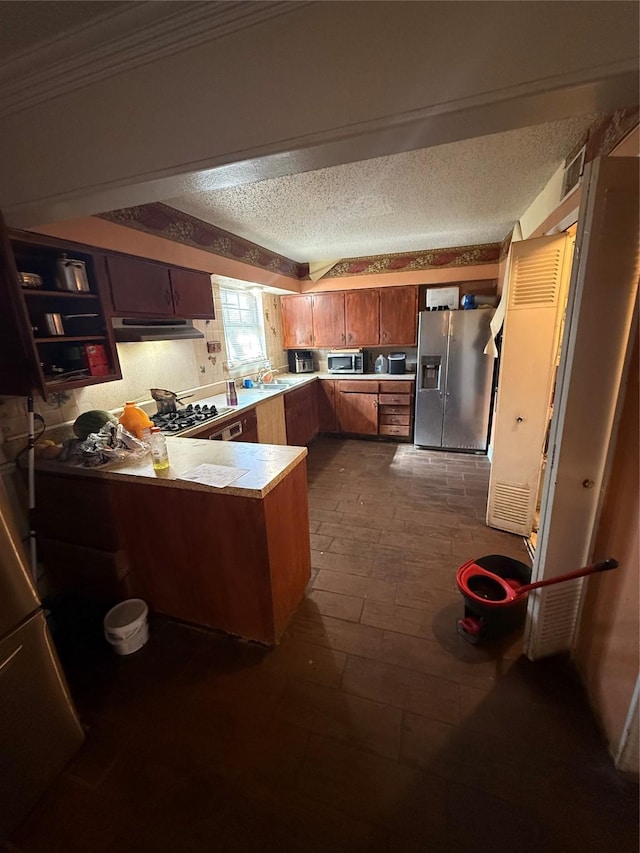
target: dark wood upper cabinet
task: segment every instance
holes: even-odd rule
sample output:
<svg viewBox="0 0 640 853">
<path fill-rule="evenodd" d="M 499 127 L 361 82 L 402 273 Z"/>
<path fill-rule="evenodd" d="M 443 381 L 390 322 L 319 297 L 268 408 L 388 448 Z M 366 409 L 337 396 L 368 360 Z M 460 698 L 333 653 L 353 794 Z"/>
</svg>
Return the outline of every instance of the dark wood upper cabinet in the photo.
<svg viewBox="0 0 640 853">
<path fill-rule="evenodd" d="M 113 313 L 118 316 L 177 317 L 192 319 L 211 319 L 215 318 L 210 274 L 178 268 L 132 256 L 109 254 L 106 261 L 110 285 Z"/>
<path fill-rule="evenodd" d="M 103 255 L 91 247 L 29 232 L 6 230 L 0 218 L 0 362 L 4 366 L 0 373 L 0 394 L 30 396 L 37 392 L 46 400 L 49 393 L 111 381 L 122 377 L 105 299 L 103 267 Z M 82 290 L 61 289 L 59 282 L 59 263 L 64 257 L 82 264 L 85 283 Z M 21 286 L 19 273 L 31 273 L 39 277 L 37 286 Z M 52 316 L 56 318 L 57 328 L 51 327 Z"/>
<path fill-rule="evenodd" d="M 400 286 L 380 289 L 380 345 L 417 345 L 417 337 L 418 286 Z"/>
<path fill-rule="evenodd" d="M 109 255 L 106 260 L 109 275 L 114 313 L 121 315 L 138 315 L 167 317 L 175 315 L 169 273 L 169 267 L 133 257 L 114 255 Z"/>
<path fill-rule="evenodd" d="M 376 289 L 364 289 L 362 290 L 349 291 L 345 293 L 345 320 L 346 342 L 347 347 L 358 346 L 370 346 L 379 344 L 380 292 Z"/>
<path fill-rule="evenodd" d="M 289 296 L 281 298 L 281 307 L 285 348 L 308 347 L 313 346 L 313 329 L 312 296 Z"/>
<path fill-rule="evenodd" d="M 2 366 L 0 386 L 0 393 L 4 395 L 30 396 L 35 388 L 44 393 L 44 379 L 38 367 L 39 361 L 33 335 L 29 334 L 30 320 L 18 279 L 18 273 L 12 250 L 2 220 L 0 221 L 0 362 Z"/>
<path fill-rule="evenodd" d="M 329 348 L 345 346 L 346 342 L 345 327 L 345 295 L 342 291 L 335 293 L 321 293 L 313 296 L 313 346 L 321 348 Z"/>
<path fill-rule="evenodd" d="M 281 302 L 282 308 L 285 348 L 308 347 L 325 348 L 417 345 L 418 286 L 402 286 L 386 288 L 367 288 L 359 290 L 315 294 L 311 296 L 293 296 L 283 297 Z"/>
<path fill-rule="evenodd" d="M 170 277 L 174 309 L 177 316 L 190 319 L 211 319 L 215 318 L 211 279 L 210 275 L 206 273 L 175 268 L 170 268 Z"/>
</svg>

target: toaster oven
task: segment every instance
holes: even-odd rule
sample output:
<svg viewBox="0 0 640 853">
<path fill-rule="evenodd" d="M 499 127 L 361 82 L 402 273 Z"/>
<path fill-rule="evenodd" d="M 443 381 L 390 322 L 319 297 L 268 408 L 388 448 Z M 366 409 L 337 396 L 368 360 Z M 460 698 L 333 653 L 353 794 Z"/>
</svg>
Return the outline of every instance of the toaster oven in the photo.
<svg viewBox="0 0 640 853">
<path fill-rule="evenodd" d="M 360 374 L 364 373 L 364 353 L 360 350 L 356 351 L 332 351 L 327 354 L 327 366 L 328 372 L 335 373 L 341 373 Z"/>
<path fill-rule="evenodd" d="M 303 351 L 300 350 L 296 351 L 289 350 L 288 357 L 289 371 L 292 373 L 314 373 L 313 355 L 312 352 L 307 350 Z"/>
</svg>

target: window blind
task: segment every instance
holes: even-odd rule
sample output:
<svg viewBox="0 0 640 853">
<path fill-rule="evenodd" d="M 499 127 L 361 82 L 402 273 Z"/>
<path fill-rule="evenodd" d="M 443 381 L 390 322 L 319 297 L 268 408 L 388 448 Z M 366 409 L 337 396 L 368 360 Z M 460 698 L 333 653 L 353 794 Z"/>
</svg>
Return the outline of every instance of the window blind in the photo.
<svg viewBox="0 0 640 853">
<path fill-rule="evenodd" d="M 261 304 L 259 298 L 255 294 L 248 291 L 221 288 L 220 292 L 223 314 L 223 320 L 228 364 L 232 366 L 264 359 L 266 352 L 263 327 Z"/>
</svg>

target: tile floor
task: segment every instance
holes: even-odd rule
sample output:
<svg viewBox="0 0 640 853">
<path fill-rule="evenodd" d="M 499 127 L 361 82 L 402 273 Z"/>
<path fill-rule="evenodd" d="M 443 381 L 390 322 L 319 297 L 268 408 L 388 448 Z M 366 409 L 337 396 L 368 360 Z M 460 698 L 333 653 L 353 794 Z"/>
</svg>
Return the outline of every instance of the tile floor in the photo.
<svg viewBox="0 0 640 853">
<path fill-rule="evenodd" d="M 484 458 L 415 450 L 412 446 L 323 438 L 311 445 L 308 463 L 313 565 L 313 580 L 279 648 L 270 650 L 155 618 L 148 645 L 134 656 L 118 659 L 105 649 L 97 631 L 62 649 L 72 691 L 87 731 L 86 745 L 7 846 L 14 853 L 93 853 L 126 851 L 251 853 L 301 851 L 387 853 L 634 851 L 638 849 L 637 788 L 616 776 L 572 668 L 564 658 L 532 664 L 519 655 L 519 639 L 473 648 L 455 633 L 462 605 L 454 581 L 455 568 L 468 558 L 495 552 L 527 560 L 521 540 L 483 526 L 489 464 Z"/>
</svg>

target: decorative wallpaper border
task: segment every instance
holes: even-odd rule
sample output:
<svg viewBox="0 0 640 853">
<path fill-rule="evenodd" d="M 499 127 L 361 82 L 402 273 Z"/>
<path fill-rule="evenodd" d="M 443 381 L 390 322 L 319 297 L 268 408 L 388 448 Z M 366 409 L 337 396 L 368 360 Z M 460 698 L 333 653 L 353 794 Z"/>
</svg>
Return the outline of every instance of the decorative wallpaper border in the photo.
<svg viewBox="0 0 640 853">
<path fill-rule="evenodd" d="M 415 271 L 443 268 L 497 263 L 500 259 L 501 243 L 477 244 L 476 245 L 428 250 L 345 259 L 339 262 L 326 274 L 325 278 Z"/>
<path fill-rule="evenodd" d="M 308 276 L 308 265 L 296 262 L 234 234 L 162 203 L 157 202 L 113 211 L 96 215 L 100 218 L 218 255 L 230 259 L 239 261 L 264 270 L 281 274 L 292 278 L 303 279 Z"/>
<path fill-rule="evenodd" d="M 507 258 L 509 250 L 512 240 L 514 228 L 512 228 L 505 236 L 500 244 L 499 261 L 501 262 Z"/>
<path fill-rule="evenodd" d="M 639 119 L 639 106 L 621 108 L 612 113 L 603 116 L 594 122 L 583 138 L 568 155 L 565 161 L 565 166 L 569 164 L 583 146 L 586 146 L 585 153 L 585 163 L 590 162 L 599 156 L 608 156 L 611 152 L 638 123 Z"/>
<path fill-rule="evenodd" d="M 308 279 L 309 265 L 296 262 L 248 240 L 161 203 L 143 205 L 97 214 L 99 218 L 196 248 L 259 268 L 302 280 Z M 351 258 L 339 261 L 325 276 L 333 278 L 349 276 L 379 274 L 496 263 L 503 258 L 505 241 L 493 243 Z"/>
</svg>

